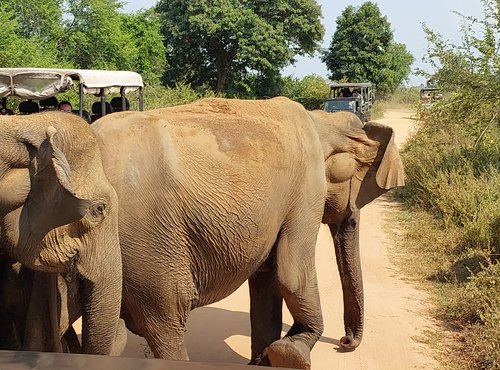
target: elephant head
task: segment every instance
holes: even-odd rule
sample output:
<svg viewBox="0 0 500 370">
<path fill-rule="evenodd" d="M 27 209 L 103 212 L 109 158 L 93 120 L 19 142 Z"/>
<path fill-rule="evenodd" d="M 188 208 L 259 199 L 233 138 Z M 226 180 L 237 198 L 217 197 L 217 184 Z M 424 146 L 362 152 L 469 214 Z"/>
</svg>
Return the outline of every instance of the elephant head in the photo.
<svg viewBox="0 0 500 370">
<path fill-rule="evenodd" d="M 53 274 L 45 290 L 36 290 L 37 294 L 56 298 L 57 273 L 71 273 L 82 281 L 83 321 L 82 345 L 84 353 L 109 354 L 118 326 L 122 283 L 121 258 L 118 235 L 118 212 L 117 195 L 105 176 L 97 143 L 87 123 L 75 115 L 53 112 L 26 116 L 0 116 L 0 234 L 0 252 L 32 269 Z M 30 350 L 58 350 L 45 342 L 26 346 Z M 57 304 L 53 302 L 50 314 L 52 320 L 57 320 Z M 57 323 L 53 323 L 53 336 L 57 336 Z"/>
<path fill-rule="evenodd" d="M 367 204 L 392 188 L 404 185 L 404 170 L 394 138 L 394 133 L 391 127 L 373 122 L 363 124 L 357 116 L 348 112 L 328 113 L 321 111 L 312 111 L 310 115 L 318 133 L 323 149 L 326 168 L 327 194 L 322 222 L 329 226 L 335 246 L 336 257 L 343 291 L 344 305 L 344 322 L 346 334 L 340 341 L 342 349 L 352 350 L 360 344 L 363 332 L 363 291 L 362 276 L 359 252 L 359 233 L 360 209 Z"/>
</svg>

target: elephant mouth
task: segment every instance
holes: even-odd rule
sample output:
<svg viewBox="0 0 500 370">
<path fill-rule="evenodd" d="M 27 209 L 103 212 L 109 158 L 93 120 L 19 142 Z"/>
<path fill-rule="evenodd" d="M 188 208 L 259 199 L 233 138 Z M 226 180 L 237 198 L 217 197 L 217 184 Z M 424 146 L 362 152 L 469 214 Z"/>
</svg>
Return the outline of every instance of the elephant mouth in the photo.
<svg viewBox="0 0 500 370">
<path fill-rule="evenodd" d="M 67 270 L 69 266 L 73 265 L 79 250 L 79 245 L 74 239 L 67 236 L 54 236 L 49 234 L 42 242 L 39 255 L 34 258 L 33 262 L 33 266 L 35 269 L 51 273 L 59 273 Z"/>
</svg>

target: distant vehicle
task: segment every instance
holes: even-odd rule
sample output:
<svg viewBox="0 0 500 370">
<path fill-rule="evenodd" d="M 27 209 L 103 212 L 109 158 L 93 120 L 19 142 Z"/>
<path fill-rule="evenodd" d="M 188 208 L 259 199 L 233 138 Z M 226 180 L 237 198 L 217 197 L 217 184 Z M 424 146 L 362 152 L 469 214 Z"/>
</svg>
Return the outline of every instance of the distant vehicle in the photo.
<svg viewBox="0 0 500 370">
<path fill-rule="evenodd" d="M 77 83 L 79 98 L 79 106 L 72 111 L 91 122 L 105 114 L 115 111 L 128 110 L 129 103 L 125 95 L 132 91 L 139 90 L 139 110 L 143 111 L 143 80 L 139 73 L 128 71 L 121 71 L 39 68 L 0 68 L 0 98 L 4 107 L 8 96 L 15 96 L 25 100 L 20 103 L 19 110 L 21 114 L 27 114 L 46 109 L 55 109 L 57 105 L 57 95 L 71 89 Z M 84 110 L 84 94 L 92 94 L 99 97 L 99 101 L 94 102 L 92 106 L 92 114 Z M 120 97 L 114 97 L 110 102 L 106 102 L 106 96 L 119 93 Z"/>
<path fill-rule="evenodd" d="M 329 96 L 324 103 L 324 110 L 328 112 L 347 111 L 354 113 L 364 122 L 371 120 L 371 111 L 374 97 L 372 90 L 372 84 L 368 82 L 365 83 L 343 83 L 331 84 Z"/>
<path fill-rule="evenodd" d="M 435 87 L 424 87 L 426 88 L 421 88 L 420 93 L 420 99 L 421 105 L 425 108 L 431 107 L 435 102 L 440 100 L 444 97 L 443 96 L 439 88 Z"/>
</svg>

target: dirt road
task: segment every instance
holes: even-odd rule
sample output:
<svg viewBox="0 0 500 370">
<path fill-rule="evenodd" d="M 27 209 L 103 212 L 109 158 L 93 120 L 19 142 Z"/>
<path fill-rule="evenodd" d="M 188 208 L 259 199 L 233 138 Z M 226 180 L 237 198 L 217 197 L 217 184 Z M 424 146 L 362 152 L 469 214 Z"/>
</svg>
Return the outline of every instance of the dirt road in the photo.
<svg viewBox="0 0 500 370">
<path fill-rule="evenodd" d="M 403 280 L 387 257 L 392 244 L 385 231 L 392 226 L 387 224 L 386 217 L 392 212 L 397 212 L 397 207 L 384 196 L 364 208 L 361 215 L 361 250 L 365 290 L 365 331 L 362 344 L 354 352 L 344 353 L 338 351 L 338 340 L 343 334 L 341 288 L 335 260 L 333 245 L 327 227 L 322 226 L 317 241 L 317 268 L 325 326 L 324 334 L 312 351 L 313 370 L 352 369 L 379 369 L 383 370 L 422 369 L 436 369 L 428 348 L 413 340 L 433 323 L 423 316 L 426 296 Z M 192 311 L 187 328 L 187 344 L 191 361 L 247 363 L 250 355 L 250 340 L 248 288 L 245 284 L 231 296 L 215 304 Z M 391 110 L 379 121 L 395 128 L 397 144 L 403 142 L 411 127 L 410 111 Z M 135 357 L 153 357 L 147 348 L 145 340 L 130 334 L 128 344 L 124 356 Z M 288 312 L 284 309 L 284 330 L 288 329 L 293 322 Z"/>
</svg>

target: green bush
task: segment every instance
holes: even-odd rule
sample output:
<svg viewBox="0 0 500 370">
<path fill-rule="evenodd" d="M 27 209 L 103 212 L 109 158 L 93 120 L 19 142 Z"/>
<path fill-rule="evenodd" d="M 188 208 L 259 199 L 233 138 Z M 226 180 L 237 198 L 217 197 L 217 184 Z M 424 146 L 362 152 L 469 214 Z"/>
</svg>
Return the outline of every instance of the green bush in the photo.
<svg viewBox="0 0 500 370">
<path fill-rule="evenodd" d="M 189 103 L 203 97 L 212 96 L 214 95 L 208 90 L 194 90 L 189 85 L 183 84 L 178 84 L 172 88 L 161 85 L 150 85 L 144 87 L 144 109 L 148 110 Z M 133 98 L 130 100 L 131 104 L 131 109 L 138 109 L 138 98 Z"/>
<path fill-rule="evenodd" d="M 498 369 L 500 362 L 500 263 L 485 265 L 483 270 L 469 279 L 468 283 L 443 288 L 439 291 L 441 299 L 438 315 L 448 321 L 454 322 L 463 330 L 461 343 L 456 349 L 462 362 L 466 363 L 468 368 L 487 369 Z"/>
<path fill-rule="evenodd" d="M 414 107 L 418 105 L 420 100 L 420 88 L 416 87 L 408 87 L 400 86 L 392 93 L 388 96 L 387 100 L 389 100 L 393 106 Z"/>
<path fill-rule="evenodd" d="M 308 75 L 301 79 L 297 79 L 290 77 L 284 78 L 283 81 L 284 86 L 283 89 L 282 94 L 287 97 L 302 104 L 305 108 L 310 110 L 317 109 L 322 109 L 324 100 L 328 97 L 329 91 L 329 86 L 323 77 L 316 75 Z"/>
</svg>

